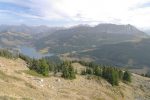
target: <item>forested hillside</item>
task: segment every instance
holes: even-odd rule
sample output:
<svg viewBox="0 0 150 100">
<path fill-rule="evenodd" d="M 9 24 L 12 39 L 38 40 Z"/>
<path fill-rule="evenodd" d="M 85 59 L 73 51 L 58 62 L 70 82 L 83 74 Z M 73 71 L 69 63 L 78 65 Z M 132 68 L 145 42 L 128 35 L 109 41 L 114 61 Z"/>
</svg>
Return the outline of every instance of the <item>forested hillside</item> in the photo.
<svg viewBox="0 0 150 100">
<path fill-rule="evenodd" d="M 98 48 L 96 50 L 84 52 L 79 54 L 86 55 L 88 55 L 94 58 L 95 57 L 96 62 L 99 63 L 110 64 L 112 65 L 123 66 L 139 68 L 146 66 L 149 67 L 150 63 L 149 61 L 150 57 L 149 53 L 150 49 L 149 43 L 150 45 L 150 39 L 144 39 L 144 40 L 137 42 L 126 42 L 117 44 L 109 45 L 105 45 Z"/>
<path fill-rule="evenodd" d="M 26 56 L 22 55 L 13 55 L 8 51 L 4 50 L 0 50 L 0 89 L 1 87 L 0 95 L 0 99 L 5 100 L 12 100 L 16 99 L 23 100 L 44 100 L 49 99 L 54 100 L 58 99 L 59 100 L 68 100 L 72 99 L 74 100 L 78 99 L 93 100 L 101 99 L 108 100 L 116 100 L 114 99 L 123 100 L 134 100 L 140 98 L 143 100 L 149 100 L 149 78 L 144 77 L 131 73 L 127 71 L 122 71 L 121 69 L 106 65 L 98 65 L 94 63 L 89 62 L 79 61 L 67 62 L 53 63 L 49 60 L 44 59 L 32 59 Z"/>
</svg>

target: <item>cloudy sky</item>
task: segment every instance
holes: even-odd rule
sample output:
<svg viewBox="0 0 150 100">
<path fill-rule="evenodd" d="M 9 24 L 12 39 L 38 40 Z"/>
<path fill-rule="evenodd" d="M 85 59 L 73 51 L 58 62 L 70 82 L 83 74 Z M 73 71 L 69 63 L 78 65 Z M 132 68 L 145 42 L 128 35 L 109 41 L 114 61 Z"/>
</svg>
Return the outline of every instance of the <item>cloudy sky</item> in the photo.
<svg viewBox="0 0 150 100">
<path fill-rule="evenodd" d="M 42 25 L 57 26 L 61 26 L 65 25 L 65 26 L 81 24 L 89 24 L 94 25 L 100 23 L 105 23 L 126 24 L 131 24 L 136 26 L 137 27 L 146 29 L 150 29 L 150 0 L 0 0 L 0 24 L 17 24 L 38 25 Z"/>
</svg>

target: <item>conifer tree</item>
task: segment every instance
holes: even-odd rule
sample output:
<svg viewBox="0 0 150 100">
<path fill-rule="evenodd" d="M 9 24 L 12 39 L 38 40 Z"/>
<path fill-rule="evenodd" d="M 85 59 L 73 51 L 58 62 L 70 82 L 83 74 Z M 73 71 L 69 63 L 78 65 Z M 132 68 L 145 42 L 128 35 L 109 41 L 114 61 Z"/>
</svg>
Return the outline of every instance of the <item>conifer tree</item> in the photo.
<svg viewBox="0 0 150 100">
<path fill-rule="evenodd" d="M 123 78 L 123 71 L 119 70 L 118 74 L 119 72 L 119 79 L 122 80 Z"/>
<path fill-rule="evenodd" d="M 130 72 L 126 71 L 125 71 L 123 76 L 123 80 L 130 82 L 131 82 L 131 76 Z"/>
<path fill-rule="evenodd" d="M 101 76 L 102 73 L 100 67 L 98 66 L 97 65 L 94 69 L 94 74 L 97 76 Z"/>
<path fill-rule="evenodd" d="M 89 74 L 93 74 L 92 69 L 90 68 L 86 68 L 86 73 Z"/>
<path fill-rule="evenodd" d="M 70 62 L 63 62 L 63 64 L 61 65 L 63 69 L 62 72 L 62 77 L 68 79 L 75 79 L 76 78 L 75 73 L 76 75 L 75 71 Z"/>
<path fill-rule="evenodd" d="M 40 73 L 44 75 L 44 76 L 48 76 L 49 72 L 49 67 L 45 59 L 41 59 L 39 62 L 40 69 Z"/>
<path fill-rule="evenodd" d="M 86 70 L 82 70 L 81 73 L 81 75 L 86 75 Z"/>
<path fill-rule="evenodd" d="M 68 69 L 69 71 L 70 76 L 68 77 L 71 79 L 75 79 L 76 78 L 75 73 L 75 72 L 74 68 L 70 65 Z"/>
</svg>

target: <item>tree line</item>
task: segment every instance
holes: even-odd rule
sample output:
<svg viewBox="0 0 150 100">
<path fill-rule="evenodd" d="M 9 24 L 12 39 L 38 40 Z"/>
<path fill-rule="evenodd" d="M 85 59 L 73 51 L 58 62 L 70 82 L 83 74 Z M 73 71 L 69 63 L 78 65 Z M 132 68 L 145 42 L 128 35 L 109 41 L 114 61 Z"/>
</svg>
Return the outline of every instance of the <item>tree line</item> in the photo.
<svg viewBox="0 0 150 100">
<path fill-rule="evenodd" d="M 50 60 L 45 58 L 37 59 L 31 58 L 22 54 L 20 54 L 17 56 L 12 55 L 12 53 L 8 51 L 2 50 L 0 50 L 0 56 L 1 56 L 9 58 L 15 58 L 17 57 L 23 59 L 27 64 L 29 69 L 32 70 L 36 71 L 38 73 L 43 75 L 44 76 L 49 76 L 50 71 L 51 72 L 54 73 L 55 76 L 57 73 L 61 73 L 61 77 L 65 78 L 66 79 L 75 79 L 76 77 L 77 72 L 71 64 L 78 61 L 69 62 L 70 61 L 62 61 L 58 63 L 54 63 Z M 93 75 L 104 78 L 106 80 L 111 84 L 114 86 L 119 84 L 119 81 L 124 81 L 131 82 L 131 73 L 127 71 L 123 71 L 118 68 L 116 68 L 112 66 L 97 65 L 97 64 L 90 62 L 79 61 L 77 62 L 84 66 L 86 66 L 85 70 L 82 70 L 81 75 Z"/>
<path fill-rule="evenodd" d="M 0 56 L 8 58 L 16 58 L 16 56 L 14 55 L 9 51 L 5 49 L 0 49 Z"/>
<path fill-rule="evenodd" d="M 148 77 L 150 78 L 150 72 L 145 73 L 147 74 L 141 74 L 141 76 Z"/>
<path fill-rule="evenodd" d="M 61 76 L 66 79 L 75 79 L 76 77 L 75 69 L 73 67 L 71 63 L 72 62 L 63 61 L 57 64 L 56 64 L 45 58 L 37 59 L 32 59 L 24 55 L 20 54 L 19 57 L 27 62 L 29 69 L 32 70 L 36 71 L 38 73 L 43 75 L 44 76 L 48 76 L 49 74 L 49 72 L 53 72 L 54 74 L 54 75 L 60 72 L 62 74 Z"/>
<path fill-rule="evenodd" d="M 88 62 L 80 61 L 78 62 L 84 66 L 86 66 L 86 69 L 81 72 L 82 75 L 88 75 L 86 74 L 90 75 L 94 75 L 99 76 L 105 79 L 114 86 L 115 85 L 119 85 L 119 81 L 124 81 L 131 82 L 131 73 L 128 71 L 124 71 L 124 72 L 118 68 L 117 68 L 113 66 L 98 65 L 94 63 Z"/>
</svg>

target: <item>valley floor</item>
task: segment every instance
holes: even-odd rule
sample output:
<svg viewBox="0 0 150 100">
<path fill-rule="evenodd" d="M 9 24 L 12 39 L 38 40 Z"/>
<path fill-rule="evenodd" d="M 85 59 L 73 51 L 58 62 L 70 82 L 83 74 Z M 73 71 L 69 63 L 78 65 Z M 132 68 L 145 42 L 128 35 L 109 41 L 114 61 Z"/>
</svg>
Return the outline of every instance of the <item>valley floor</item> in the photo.
<svg viewBox="0 0 150 100">
<path fill-rule="evenodd" d="M 0 100 L 150 100 L 150 78 L 146 78 L 135 74 L 132 75 L 132 83 L 128 84 L 127 84 L 120 82 L 119 86 L 112 87 L 108 82 L 101 78 L 92 77 L 77 75 L 77 78 L 74 80 L 66 80 L 57 76 L 57 77 L 52 76 L 47 78 L 42 77 L 32 76 L 28 74 L 25 73 L 25 71 L 29 70 L 26 66 L 25 62 L 20 59 L 13 60 L 0 57 Z M 74 64 L 75 67 L 84 67 L 78 64 Z"/>
</svg>

